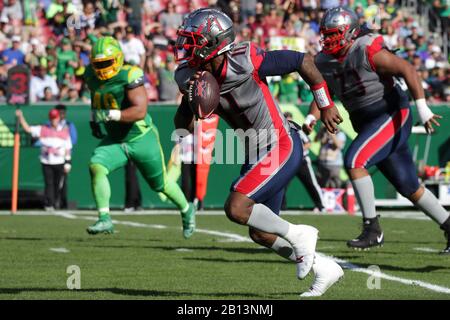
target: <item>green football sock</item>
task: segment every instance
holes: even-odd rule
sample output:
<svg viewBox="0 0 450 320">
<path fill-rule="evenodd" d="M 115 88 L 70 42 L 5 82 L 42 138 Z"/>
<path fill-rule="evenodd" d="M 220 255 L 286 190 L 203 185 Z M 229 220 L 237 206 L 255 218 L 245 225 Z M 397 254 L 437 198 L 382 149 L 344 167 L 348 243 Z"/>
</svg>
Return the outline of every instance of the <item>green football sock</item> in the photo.
<svg viewBox="0 0 450 320">
<path fill-rule="evenodd" d="M 91 185 L 98 212 L 100 218 L 109 216 L 109 203 L 111 192 L 109 181 L 107 176 L 109 172 L 105 167 L 99 164 L 91 164 L 90 167 L 91 181 Z"/>
<path fill-rule="evenodd" d="M 177 207 L 183 213 L 187 211 L 189 207 L 188 203 L 181 189 L 178 184 L 174 181 L 167 179 L 164 188 L 163 192 Z"/>
</svg>

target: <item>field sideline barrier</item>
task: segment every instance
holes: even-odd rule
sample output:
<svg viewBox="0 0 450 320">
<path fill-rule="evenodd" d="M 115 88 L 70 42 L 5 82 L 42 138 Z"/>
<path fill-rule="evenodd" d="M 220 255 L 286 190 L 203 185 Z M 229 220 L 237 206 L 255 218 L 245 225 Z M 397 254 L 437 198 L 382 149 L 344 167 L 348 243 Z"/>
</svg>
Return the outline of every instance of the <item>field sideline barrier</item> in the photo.
<svg viewBox="0 0 450 320">
<path fill-rule="evenodd" d="M 69 201 L 74 202 L 78 208 L 89 209 L 94 209 L 94 200 L 91 194 L 88 165 L 91 154 L 99 141 L 91 136 L 89 125 L 90 108 L 86 105 L 68 105 L 67 110 L 68 119 L 74 123 L 78 131 L 78 143 L 74 149 L 72 160 L 72 170 L 68 178 Z M 15 106 L 0 106 L 0 165 L 1 171 L 0 190 L 11 190 L 13 148 L 11 148 L 11 139 L 13 139 L 13 129 Z M 204 202 L 205 208 L 222 208 L 231 183 L 239 175 L 240 165 L 224 165 L 212 164 L 208 184 L 208 191 Z M 19 186 L 20 190 L 43 190 L 43 176 L 38 157 L 40 148 L 32 147 L 22 147 L 20 158 L 20 171 Z M 450 149 L 450 107 L 446 105 L 439 105 L 431 107 L 433 111 L 443 116 L 441 126 L 433 136 L 428 161 L 428 165 L 439 165 L 439 151 L 445 157 L 449 157 Z M 173 128 L 173 119 L 176 109 L 175 105 L 151 105 L 148 110 L 159 131 L 166 162 L 174 143 L 170 139 Z M 288 208 L 311 208 L 313 204 L 300 182 L 295 178 L 290 184 L 287 194 Z M 124 199 L 124 170 L 120 169 L 110 175 L 112 192 L 111 207 L 119 208 L 123 207 Z M 29 123 L 34 125 L 46 122 L 50 105 L 39 104 L 22 108 L 24 115 Z M 396 199 L 395 190 L 376 169 L 371 169 L 374 173 L 374 181 L 377 199 Z M 139 174 L 144 207 L 173 208 L 173 204 L 161 202 L 157 194 L 150 190 Z M 419 160 L 425 149 L 425 136 L 411 136 L 410 141 L 411 148 L 418 138 L 419 150 Z M 301 118 L 306 115 L 308 108 L 305 104 L 299 107 Z M 228 127 L 222 119 L 218 127 L 222 131 Z M 413 107 L 414 123 L 418 121 L 415 107 Z M 318 144 L 312 148 L 317 153 Z M 345 130 L 343 131 L 351 137 L 352 134 Z M 315 160 L 314 151 L 310 157 Z M 351 142 L 349 137 L 347 145 Z"/>
</svg>

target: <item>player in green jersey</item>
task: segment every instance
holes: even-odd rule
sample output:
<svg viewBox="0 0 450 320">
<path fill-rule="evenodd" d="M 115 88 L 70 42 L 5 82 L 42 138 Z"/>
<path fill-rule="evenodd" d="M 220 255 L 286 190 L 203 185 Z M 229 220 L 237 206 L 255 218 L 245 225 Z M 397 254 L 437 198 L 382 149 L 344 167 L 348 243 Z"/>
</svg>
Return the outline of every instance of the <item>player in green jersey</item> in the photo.
<svg viewBox="0 0 450 320">
<path fill-rule="evenodd" d="M 109 212 L 109 201 L 111 192 L 107 174 L 125 165 L 129 158 L 133 161 L 151 188 L 157 192 L 161 192 L 175 204 L 181 212 L 183 228 L 183 236 L 188 239 L 195 231 L 195 209 L 192 203 L 188 203 L 178 184 L 166 178 L 166 172 L 164 158 L 159 139 L 158 131 L 147 112 L 147 95 L 144 86 L 143 72 L 140 68 L 123 64 L 123 54 L 119 44 L 113 37 L 101 37 L 95 43 L 91 52 L 91 63 L 85 70 L 85 80 L 91 93 L 92 118 L 90 123 L 93 136 L 103 139 L 95 150 L 90 161 L 90 168 L 92 189 L 99 215 L 97 222 L 86 229 L 89 234 L 112 233 L 114 228 Z M 100 126 L 102 121 L 107 133 L 104 137 Z"/>
</svg>

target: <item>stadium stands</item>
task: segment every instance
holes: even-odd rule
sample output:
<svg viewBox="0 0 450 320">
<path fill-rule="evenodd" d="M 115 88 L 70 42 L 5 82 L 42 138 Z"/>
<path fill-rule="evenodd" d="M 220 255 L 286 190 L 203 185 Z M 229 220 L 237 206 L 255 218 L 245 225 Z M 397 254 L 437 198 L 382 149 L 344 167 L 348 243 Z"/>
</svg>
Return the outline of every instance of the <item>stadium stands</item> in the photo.
<svg viewBox="0 0 450 320">
<path fill-rule="evenodd" d="M 88 103 L 90 98 L 83 81 L 84 68 L 89 62 L 89 51 L 92 43 L 99 35 L 110 34 L 122 39 L 122 44 L 139 55 L 143 44 L 145 50 L 138 62 L 133 60 L 128 62 L 138 64 L 144 69 L 149 101 L 159 101 L 159 94 L 166 81 L 172 81 L 170 68 L 166 68 L 167 61 L 172 60 L 171 45 L 176 37 L 176 27 L 182 20 L 183 15 L 191 10 L 209 5 L 221 9 L 233 18 L 238 35 L 238 41 L 251 40 L 266 48 L 271 48 L 274 37 L 297 37 L 305 39 L 305 50 L 313 53 L 319 51 L 318 23 L 325 9 L 344 2 L 355 8 L 363 23 L 367 19 L 371 20 L 377 13 L 371 5 L 377 5 L 379 9 L 379 32 L 384 36 L 385 40 L 398 54 L 413 63 L 419 71 L 430 103 L 450 102 L 450 72 L 448 55 L 449 9 L 445 1 L 393 0 L 351 0 L 347 1 L 287 0 L 234 0 L 230 1 L 218 0 L 143 0 L 88 1 L 76 0 L 5 0 L 0 5 L 0 104 L 3 100 L 7 69 L 16 64 L 27 63 L 34 74 L 33 79 L 39 89 L 32 92 L 32 101 Z M 130 33 L 136 35 L 128 37 Z"/>
</svg>

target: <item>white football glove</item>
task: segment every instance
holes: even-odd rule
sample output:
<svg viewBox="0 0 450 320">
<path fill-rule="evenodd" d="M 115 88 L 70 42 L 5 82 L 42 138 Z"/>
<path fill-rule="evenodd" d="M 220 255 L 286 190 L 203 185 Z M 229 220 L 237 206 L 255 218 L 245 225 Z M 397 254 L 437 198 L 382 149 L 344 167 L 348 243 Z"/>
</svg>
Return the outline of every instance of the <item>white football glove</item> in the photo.
<svg viewBox="0 0 450 320">
<path fill-rule="evenodd" d="M 114 110 L 96 110 L 95 114 L 95 118 L 97 122 L 101 122 L 101 121 L 105 122 L 112 121 L 120 121 L 121 115 L 121 111 L 119 110 Z"/>
</svg>

